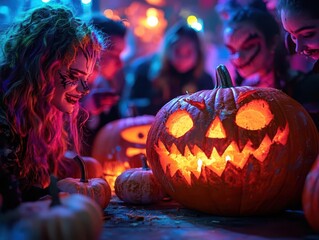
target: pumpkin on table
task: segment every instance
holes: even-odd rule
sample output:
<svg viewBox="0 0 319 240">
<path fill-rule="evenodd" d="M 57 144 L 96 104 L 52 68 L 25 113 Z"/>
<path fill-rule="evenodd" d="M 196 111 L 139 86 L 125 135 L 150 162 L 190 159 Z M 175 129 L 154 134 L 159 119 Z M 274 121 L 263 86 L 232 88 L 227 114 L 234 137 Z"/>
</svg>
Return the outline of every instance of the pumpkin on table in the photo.
<svg viewBox="0 0 319 240">
<path fill-rule="evenodd" d="M 143 154 L 141 161 L 142 160 L 143 167 L 139 168 L 135 168 L 129 169 L 125 171 L 116 178 L 115 185 L 115 192 L 118 197 L 122 200 L 127 203 L 138 204 L 148 204 L 155 203 L 163 199 L 164 195 L 163 189 L 154 176 L 151 169 L 150 169 L 147 164 L 146 158 Z"/>
<path fill-rule="evenodd" d="M 63 159 L 59 164 L 58 178 L 65 178 L 69 177 L 74 178 L 80 178 L 81 176 L 81 169 L 79 165 L 75 160 L 74 162 L 74 158 L 77 154 L 72 151 L 67 151 L 64 155 Z M 96 178 L 103 177 L 102 165 L 101 165 L 99 161 L 92 157 L 87 156 L 83 156 L 81 157 L 85 165 L 87 173 L 87 178 Z"/>
<path fill-rule="evenodd" d="M 233 87 L 228 71 L 225 66 L 221 65 L 216 70 L 216 89 L 199 91 L 190 95 L 179 96 L 166 104 L 157 114 L 148 135 L 146 151 L 149 162 L 154 174 L 170 196 L 187 207 L 209 213 L 228 216 L 271 214 L 282 210 L 286 207 L 301 201 L 302 188 L 307 174 L 318 153 L 319 146 L 318 135 L 316 128 L 310 116 L 300 104 L 279 90 L 270 88 L 238 87 Z"/>
<path fill-rule="evenodd" d="M 313 229 L 317 232 L 319 232 L 319 154 L 310 172 L 308 173 L 304 187 L 302 202 L 302 204 L 305 216 L 308 222 Z"/>
<path fill-rule="evenodd" d="M 81 157 L 77 156 L 73 159 L 79 164 L 81 171 L 81 178 L 66 178 L 61 180 L 57 182 L 58 187 L 61 191 L 73 194 L 74 193 L 82 194 L 87 196 L 93 199 L 100 205 L 102 209 L 106 208 L 110 201 L 111 197 L 111 189 L 108 183 L 105 179 L 101 178 L 87 178 L 86 168 L 84 163 Z"/>
<path fill-rule="evenodd" d="M 64 197 L 60 199 L 56 185 L 54 188 L 57 190 L 51 191 L 53 200 L 47 200 L 32 202 L 27 202 L 23 203 L 15 209 L 0 215 L 0 231 L 3 235 L 4 239 L 16 239 L 35 240 L 46 239 L 67 240 L 71 239 L 84 240 L 90 239 L 95 240 L 99 239 L 102 229 L 103 222 L 101 209 L 95 201 L 83 195 L 75 194 Z M 51 186 L 53 181 L 56 181 L 51 179 Z"/>
<path fill-rule="evenodd" d="M 129 168 L 137 168 L 142 166 L 140 160 L 140 155 L 146 154 L 146 138 L 151 125 L 154 119 L 154 116 L 148 115 L 125 118 L 113 121 L 107 124 L 100 130 L 95 139 L 92 150 L 92 156 L 100 162 L 103 168 L 103 172 L 106 180 L 114 191 L 114 184 L 116 177 Z"/>
</svg>

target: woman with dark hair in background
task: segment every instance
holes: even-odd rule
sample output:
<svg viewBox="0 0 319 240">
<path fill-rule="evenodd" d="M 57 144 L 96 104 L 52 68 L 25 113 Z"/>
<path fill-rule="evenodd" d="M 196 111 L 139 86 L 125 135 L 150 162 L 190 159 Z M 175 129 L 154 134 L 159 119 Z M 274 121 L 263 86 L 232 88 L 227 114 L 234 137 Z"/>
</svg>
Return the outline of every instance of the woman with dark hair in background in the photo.
<svg viewBox="0 0 319 240">
<path fill-rule="evenodd" d="M 162 47 L 158 53 L 150 57 L 147 57 L 137 60 L 133 73 L 134 78 L 134 82 L 131 89 L 129 99 L 135 110 L 133 114 L 138 115 L 148 114 L 155 115 L 160 108 L 167 102 L 173 98 L 188 93 L 192 93 L 199 90 L 208 89 L 212 89 L 214 85 L 212 77 L 204 70 L 205 56 L 204 58 L 203 46 L 198 32 L 186 24 L 178 23 L 170 28 L 164 36 Z"/>
</svg>

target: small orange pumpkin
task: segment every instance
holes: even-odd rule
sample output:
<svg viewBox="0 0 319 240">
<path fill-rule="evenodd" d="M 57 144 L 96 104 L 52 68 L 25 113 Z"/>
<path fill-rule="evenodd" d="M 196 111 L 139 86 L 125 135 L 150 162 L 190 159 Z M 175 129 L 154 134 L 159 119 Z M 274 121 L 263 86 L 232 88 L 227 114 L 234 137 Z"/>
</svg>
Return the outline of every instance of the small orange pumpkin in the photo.
<svg viewBox="0 0 319 240">
<path fill-rule="evenodd" d="M 317 156 L 319 148 L 318 132 L 312 119 L 306 110 L 297 102 L 279 90 L 271 88 L 262 88 L 242 86 L 234 88 L 227 69 L 222 65 L 217 68 L 216 89 L 202 91 L 177 97 L 163 106 L 157 114 L 147 137 L 147 156 L 154 174 L 165 190 L 170 196 L 187 207 L 213 214 L 233 216 L 258 215 L 275 213 L 300 202 L 305 178 Z"/>
<path fill-rule="evenodd" d="M 85 195 L 95 200 L 102 208 L 102 209 L 106 208 L 110 201 L 111 197 L 111 189 L 108 183 L 105 179 L 101 178 L 93 178 L 89 179 L 85 176 L 87 176 L 85 165 L 81 157 L 77 156 L 73 158 L 78 162 L 81 169 L 81 178 L 67 178 L 60 180 L 57 184 L 59 189 L 64 192 L 73 193 L 77 193 Z"/>
<path fill-rule="evenodd" d="M 54 178 L 51 178 L 50 188 L 56 189 L 51 191 L 52 199 L 40 201 L 23 203 L 15 209 L 11 210 L 4 214 L 0 214 L 0 232 L 3 239 L 22 239 L 29 240 L 52 239 L 67 240 L 72 239 L 83 240 L 90 239 L 95 240 L 99 239 L 102 229 L 103 221 L 101 208 L 95 201 L 83 195 L 77 194 L 66 196 L 60 199 Z"/>
<path fill-rule="evenodd" d="M 151 169 L 149 168 L 147 164 L 145 155 L 143 155 L 142 158 L 143 167 L 139 168 L 135 168 L 129 169 L 125 171 L 116 178 L 115 185 L 115 192 L 118 197 L 125 202 L 129 203 L 138 204 L 148 204 L 157 202 L 163 199 L 164 195 L 162 188 L 154 176 Z"/>
<path fill-rule="evenodd" d="M 311 227 L 317 232 L 319 232 L 319 154 L 316 160 L 316 161 L 311 170 L 308 174 L 305 182 L 302 199 L 302 204 L 304 213 L 307 220 Z"/>
</svg>

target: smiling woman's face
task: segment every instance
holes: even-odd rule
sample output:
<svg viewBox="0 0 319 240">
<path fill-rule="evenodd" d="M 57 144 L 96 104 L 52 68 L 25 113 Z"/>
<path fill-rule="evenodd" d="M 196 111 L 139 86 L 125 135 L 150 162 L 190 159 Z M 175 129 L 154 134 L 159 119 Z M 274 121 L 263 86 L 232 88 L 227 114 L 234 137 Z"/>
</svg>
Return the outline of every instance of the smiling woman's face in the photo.
<svg viewBox="0 0 319 240">
<path fill-rule="evenodd" d="M 305 55 L 317 60 L 319 59 L 319 19 L 314 19 L 308 16 L 310 15 L 302 12 L 296 12 L 285 10 L 281 10 L 281 21 L 284 28 L 290 35 L 292 40 L 296 44 L 295 50 L 297 53 Z"/>
<path fill-rule="evenodd" d="M 89 89 L 87 84 L 87 80 L 89 76 L 92 72 L 95 64 L 96 58 L 90 58 L 81 51 L 79 51 L 74 61 L 69 68 L 63 67 L 55 73 L 55 89 L 54 96 L 52 100 L 52 104 L 59 110 L 65 113 L 72 113 L 77 105 L 79 104 L 79 100 L 89 92 Z"/>
<path fill-rule="evenodd" d="M 226 46 L 230 52 L 230 58 L 231 62 L 242 77 L 246 78 L 254 74 L 259 73 L 261 74 L 265 71 L 269 71 L 272 65 L 274 58 L 272 52 L 267 45 L 265 39 L 263 35 L 256 27 L 251 24 L 243 22 L 229 26 L 224 30 L 224 42 Z"/>
</svg>

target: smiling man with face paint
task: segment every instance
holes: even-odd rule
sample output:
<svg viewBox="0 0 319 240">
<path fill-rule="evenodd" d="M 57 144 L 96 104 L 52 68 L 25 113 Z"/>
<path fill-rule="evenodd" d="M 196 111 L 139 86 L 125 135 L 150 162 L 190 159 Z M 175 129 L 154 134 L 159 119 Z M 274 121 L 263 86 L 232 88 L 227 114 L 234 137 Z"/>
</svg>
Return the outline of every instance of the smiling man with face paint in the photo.
<svg viewBox="0 0 319 240">
<path fill-rule="evenodd" d="M 237 80 L 237 84 L 242 85 L 266 87 L 282 88 L 287 72 L 289 66 L 284 54 L 279 50 L 280 29 L 278 24 L 272 15 L 264 9 L 261 9 L 245 7 L 238 10 L 232 14 L 230 19 L 227 22 L 224 29 L 224 42 L 230 53 L 230 60 L 239 75 Z"/>
<path fill-rule="evenodd" d="M 252 85 L 270 87 L 275 87 L 274 74 L 273 70 L 274 56 L 273 51 L 269 51 L 267 44 L 263 35 L 255 26 L 250 23 L 246 22 L 243 23 L 235 24 L 226 28 L 224 34 L 224 39 L 226 46 L 230 52 L 230 58 L 231 62 L 237 70 L 242 77 L 247 80 L 242 83 L 245 85 Z M 250 79 L 248 78 L 256 74 L 257 79 Z"/>
</svg>

